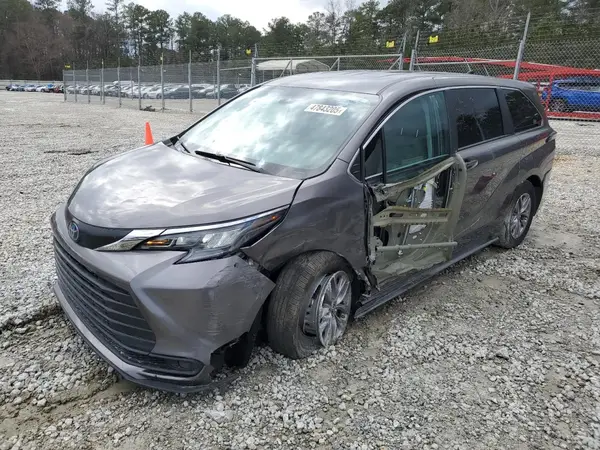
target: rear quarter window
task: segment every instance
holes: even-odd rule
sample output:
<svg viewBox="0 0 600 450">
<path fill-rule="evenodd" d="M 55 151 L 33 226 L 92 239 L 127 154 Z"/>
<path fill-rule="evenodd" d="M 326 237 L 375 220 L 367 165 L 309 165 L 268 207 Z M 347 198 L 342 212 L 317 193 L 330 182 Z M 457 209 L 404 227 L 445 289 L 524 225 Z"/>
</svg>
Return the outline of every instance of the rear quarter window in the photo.
<svg viewBox="0 0 600 450">
<path fill-rule="evenodd" d="M 463 148 L 493 139 L 504 135 L 502 115 L 498 99 L 494 88 L 481 87 L 483 88 L 465 88 L 455 89 L 448 91 L 449 101 L 455 117 L 458 142 L 458 149 Z"/>
<path fill-rule="evenodd" d="M 542 125 L 542 116 L 534 104 L 521 91 L 508 89 L 503 89 L 502 91 L 507 104 L 514 127 L 515 134 L 516 133 L 529 130 L 538 127 Z"/>
</svg>

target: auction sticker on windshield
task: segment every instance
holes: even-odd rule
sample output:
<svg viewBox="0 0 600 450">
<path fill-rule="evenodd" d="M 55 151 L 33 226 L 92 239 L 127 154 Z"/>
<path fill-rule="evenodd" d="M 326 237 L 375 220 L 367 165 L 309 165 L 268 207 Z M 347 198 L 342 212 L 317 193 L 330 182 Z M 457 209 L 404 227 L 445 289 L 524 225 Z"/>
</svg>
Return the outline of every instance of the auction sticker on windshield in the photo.
<svg viewBox="0 0 600 450">
<path fill-rule="evenodd" d="M 303 111 L 308 112 L 319 113 L 324 114 L 340 116 L 345 112 L 347 108 L 345 107 L 331 105 L 317 104 L 311 104 Z"/>
</svg>

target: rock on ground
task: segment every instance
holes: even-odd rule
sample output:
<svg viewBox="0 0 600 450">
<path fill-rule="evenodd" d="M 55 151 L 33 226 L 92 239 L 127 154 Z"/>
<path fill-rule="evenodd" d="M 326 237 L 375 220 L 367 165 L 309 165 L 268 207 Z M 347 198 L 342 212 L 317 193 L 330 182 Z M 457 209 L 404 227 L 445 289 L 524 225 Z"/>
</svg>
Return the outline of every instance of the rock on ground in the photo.
<svg viewBox="0 0 600 450">
<path fill-rule="evenodd" d="M 2 120 L 0 182 L 1 219 L 0 278 L 4 282 L 0 294 L 0 450 L 17 449 L 121 448 L 128 449 L 470 449 L 600 449 L 600 190 L 599 125 L 554 124 L 559 131 L 559 153 L 544 203 L 523 246 L 512 251 L 485 250 L 352 325 L 342 342 L 303 361 L 290 361 L 261 346 L 248 367 L 235 373 L 237 381 L 203 394 L 180 396 L 142 389 L 120 380 L 75 334 L 58 309 L 50 289 L 54 274 L 48 218 L 58 203 L 63 202 L 86 169 L 98 159 L 142 144 L 144 121 L 150 120 L 156 138 L 166 137 L 192 123 L 198 116 L 141 112 L 107 105 L 63 104 L 60 95 L 1 92 L 0 111 L 10 112 L 10 120 Z"/>
</svg>

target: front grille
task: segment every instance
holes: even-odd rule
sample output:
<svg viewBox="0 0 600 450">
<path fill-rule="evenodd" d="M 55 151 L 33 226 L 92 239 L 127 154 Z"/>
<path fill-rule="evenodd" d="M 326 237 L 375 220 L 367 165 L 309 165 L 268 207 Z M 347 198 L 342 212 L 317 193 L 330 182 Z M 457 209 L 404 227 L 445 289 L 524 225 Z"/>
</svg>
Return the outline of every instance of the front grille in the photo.
<svg viewBox="0 0 600 450">
<path fill-rule="evenodd" d="M 191 376 L 197 374 L 203 366 L 198 361 L 150 354 L 155 344 L 155 336 L 129 293 L 88 269 L 69 254 L 56 238 L 54 242 L 55 259 L 58 283 L 64 296 L 79 318 L 94 335 L 99 340 L 115 354 L 127 363 L 156 372 L 182 376 Z"/>
</svg>

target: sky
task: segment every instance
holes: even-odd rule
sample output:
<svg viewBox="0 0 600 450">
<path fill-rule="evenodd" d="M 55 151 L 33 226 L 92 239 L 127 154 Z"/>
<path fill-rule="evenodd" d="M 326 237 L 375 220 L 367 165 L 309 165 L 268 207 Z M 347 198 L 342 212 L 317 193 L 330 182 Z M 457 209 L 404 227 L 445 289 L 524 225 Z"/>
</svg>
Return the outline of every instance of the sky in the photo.
<svg viewBox="0 0 600 450">
<path fill-rule="evenodd" d="M 266 28 L 270 20 L 274 18 L 284 16 L 289 18 L 293 23 L 305 22 L 310 14 L 318 10 L 324 11 L 328 0 L 133 0 L 137 3 L 142 5 L 151 10 L 164 9 L 174 18 L 184 12 L 201 12 L 213 21 L 222 15 L 228 14 L 246 21 L 261 31 Z M 104 12 L 104 0 L 92 0 L 96 11 Z M 130 0 L 124 1 L 128 4 Z"/>
</svg>

